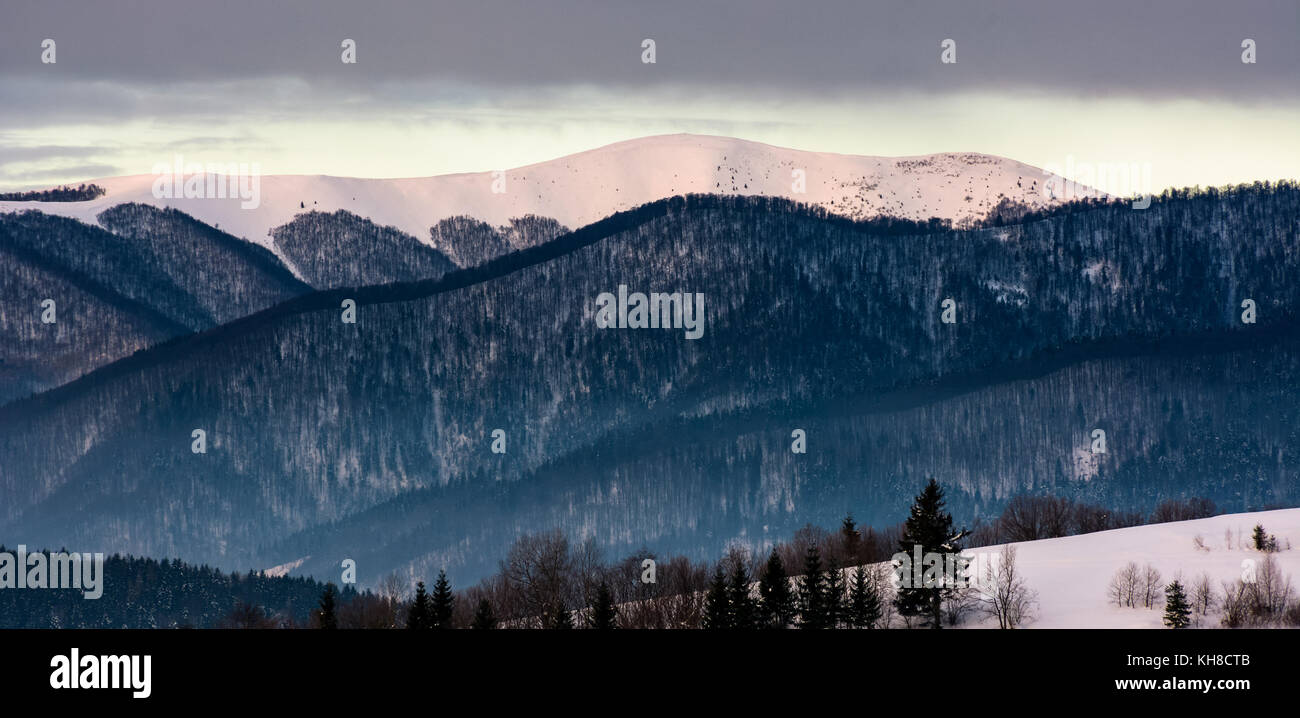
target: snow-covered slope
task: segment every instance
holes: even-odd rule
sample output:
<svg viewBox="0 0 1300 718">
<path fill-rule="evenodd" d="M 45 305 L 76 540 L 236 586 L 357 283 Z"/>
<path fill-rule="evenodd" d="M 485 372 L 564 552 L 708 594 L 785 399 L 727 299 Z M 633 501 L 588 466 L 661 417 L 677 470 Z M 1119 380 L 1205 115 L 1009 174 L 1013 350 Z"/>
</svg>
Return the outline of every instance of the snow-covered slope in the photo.
<svg viewBox="0 0 1300 718">
<path fill-rule="evenodd" d="M 1107 588 L 1114 574 L 1131 561 L 1144 568 L 1148 563 L 1162 574 L 1162 586 L 1178 576 L 1191 593 L 1190 585 L 1206 573 L 1217 594 L 1221 595 L 1223 581 L 1234 582 L 1243 575 L 1243 561 L 1261 561 L 1265 554 L 1250 548 L 1252 528 L 1259 523 L 1277 539 L 1282 550 L 1274 554 L 1283 573 L 1293 578 L 1293 585 L 1300 591 L 1300 509 L 1222 515 L 1206 519 L 1149 525 L 1017 544 L 1017 564 L 1029 587 L 1038 592 L 1038 617 L 1027 628 L 1162 628 L 1163 600 L 1153 609 L 1116 607 L 1107 600 Z M 981 547 L 972 553 L 995 552 L 1001 547 Z M 1218 616 L 1213 616 L 1206 624 L 1217 628 Z M 1206 549 L 1195 546 L 1198 535 Z"/>
<path fill-rule="evenodd" d="M 494 172 L 401 179 L 370 179 L 298 175 L 261 176 L 259 206 L 242 210 L 238 199 L 160 199 L 153 197 L 154 174 L 92 180 L 108 192 L 94 201 L 73 203 L 0 202 L 0 213 L 31 208 L 94 223 L 98 212 L 124 202 L 171 206 L 230 233 L 269 246 L 268 230 L 286 224 L 302 211 L 344 209 L 383 225 L 392 225 L 427 243 L 431 225 L 449 216 L 468 215 L 498 226 L 528 213 L 550 217 L 574 229 L 619 211 L 670 196 L 692 193 L 786 196 L 856 218 L 886 215 L 910 219 L 947 218 L 956 221 L 982 218 L 1004 196 L 1035 207 L 1050 203 L 1041 188 L 1050 176 L 1037 168 L 1013 160 L 975 153 L 952 153 L 900 158 L 868 157 L 792 150 L 733 138 L 680 134 L 634 139 L 546 162 L 504 171 L 504 192 L 494 192 Z M 801 170 L 805 192 L 794 191 Z"/>
</svg>

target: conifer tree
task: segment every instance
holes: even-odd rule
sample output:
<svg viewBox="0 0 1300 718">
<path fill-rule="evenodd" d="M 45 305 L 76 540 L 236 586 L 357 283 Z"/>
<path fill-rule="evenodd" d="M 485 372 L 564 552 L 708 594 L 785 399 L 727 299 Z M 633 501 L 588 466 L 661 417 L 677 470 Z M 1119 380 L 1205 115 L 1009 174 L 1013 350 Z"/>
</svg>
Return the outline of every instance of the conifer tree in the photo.
<svg viewBox="0 0 1300 718">
<path fill-rule="evenodd" d="M 490 600 L 486 598 L 482 598 L 479 603 L 471 627 L 472 629 L 481 630 L 488 630 L 497 628 L 497 620 Z"/>
<path fill-rule="evenodd" d="M 702 620 L 702 627 L 707 630 L 724 630 L 731 627 L 731 611 L 728 584 L 721 563 L 715 568 L 715 573 L 706 597 L 704 613 Z"/>
<path fill-rule="evenodd" d="M 758 624 L 757 607 L 750 590 L 750 580 L 745 567 L 741 561 L 736 560 L 731 579 L 730 593 L 731 613 L 731 628 L 739 630 L 754 630 Z"/>
<path fill-rule="evenodd" d="M 546 627 L 555 630 L 567 630 L 573 628 L 572 617 L 569 610 L 562 605 L 556 605 L 551 608 L 546 619 Z"/>
<path fill-rule="evenodd" d="M 824 599 L 825 613 L 825 628 L 837 628 L 840 624 L 843 617 L 845 597 L 845 582 L 837 560 L 832 556 L 828 561 L 825 585 Z"/>
<path fill-rule="evenodd" d="M 322 629 L 337 629 L 338 627 L 335 612 L 335 606 L 336 588 L 333 583 L 327 583 L 326 587 L 322 595 L 318 614 L 319 618 L 319 627 Z"/>
<path fill-rule="evenodd" d="M 451 629 L 455 598 L 444 570 L 440 570 L 430 601 L 430 619 L 432 628 L 445 629 Z"/>
<path fill-rule="evenodd" d="M 1278 543 L 1275 535 L 1267 534 L 1263 526 L 1257 524 L 1253 532 L 1253 536 L 1254 547 L 1258 550 L 1266 552 L 1274 552 L 1278 550 Z"/>
<path fill-rule="evenodd" d="M 847 622 L 855 628 L 866 629 L 874 628 L 881 615 L 881 608 L 878 594 L 874 582 L 868 579 L 865 567 L 859 565 L 854 571 L 850 586 L 850 593 L 847 611 Z"/>
<path fill-rule="evenodd" d="M 1183 586 L 1176 580 L 1164 588 L 1167 598 L 1164 619 L 1164 624 L 1170 628 L 1178 629 L 1185 628 L 1190 624 L 1190 618 L 1191 608 L 1188 602 Z"/>
<path fill-rule="evenodd" d="M 594 603 L 590 609 L 587 621 L 588 628 L 600 630 L 610 630 L 617 627 L 618 609 L 614 602 L 612 594 L 607 584 L 603 580 L 598 587 Z"/>
<path fill-rule="evenodd" d="M 818 629 L 827 627 L 826 586 L 826 577 L 822 566 L 819 548 L 815 544 L 809 546 L 806 554 L 803 577 L 799 586 L 800 624 L 801 628 Z"/>
<path fill-rule="evenodd" d="M 951 514 L 944 511 L 943 491 L 932 477 L 912 505 L 899 546 L 899 552 L 905 554 L 914 563 L 919 552 L 923 560 L 930 555 L 941 562 L 949 560 L 946 554 L 960 554 L 959 540 L 966 535 L 966 531 L 954 532 Z M 899 586 L 895 600 L 899 613 L 905 616 L 922 616 L 932 629 L 942 628 L 942 602 L 954 589 L 942 580 L 930 582 L 916 579 L 927 567 L 912 565 L 909 580 Z"/>
<path fill-rule="evenodd" d="M 417 583 L 417 589 L 408 612 L 407 628 L 421 630 L 432 628 L 431 609 L 430 602 L 423 581 Z"/>
<path fill-rule="evenodd" d="M 794 601 L 790 588 L 789 578 L 777 551 L 773 548 L 759 583 L 760 604 L 759 609 L 762 626 L 776 628 L 787 628 L 792 621 L 795 612 Z"/>
<path fill-rule="evenodd" d="M 861 561 L 861 536 L 857 529 L 855 521 L 851 513 L 846 516 L 841 525 L 841 536 L 844 548 L 846 558 L 850 561 L 856 563 Z"/>
</svg>

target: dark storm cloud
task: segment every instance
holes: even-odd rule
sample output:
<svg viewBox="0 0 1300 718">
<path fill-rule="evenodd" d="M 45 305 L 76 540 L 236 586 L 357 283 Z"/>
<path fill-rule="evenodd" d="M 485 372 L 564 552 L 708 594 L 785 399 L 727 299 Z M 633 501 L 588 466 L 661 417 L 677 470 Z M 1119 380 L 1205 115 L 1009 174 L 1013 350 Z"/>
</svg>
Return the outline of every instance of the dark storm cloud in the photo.
<svg viewBox="0 0 1300 718">
<path fill-rule="evenodd" d="M 1298 97 L 1300 4 L 1292 0 L 1099 0 L 1063 2 L 796 0 L 611 2 L 568 0 L 444 2 L 274 2 L 234 0 L 198 4 L 163 0 L 103 2 L 9 2 L 0 31 L 0 74 L 154 85 L 176 82 L 233 81 L 273 76 L 303 79 L 319 91 L 365 93 L 371 83 L 450 80 L 493 90 L 522 86 L 582 84 L 622 89 L 661 83 L 700 88 L 759 88 L 780 93 L 852 94 L 901 89 L 943 93 L 958 90 L 1040 90 L 1052 93 L 1289 100 Z M 944 67 L 937 60 L 944 37 L 958 42 L 958 65 Z M 47 37 L 58 41 L 58 65 L 40 64 L 40 42 Z M 347 66 L 338 60 L 343 37 L 358 41 L 358 64 Z M 658 64 L 640 64 L 640 41 L 648 37 L 657 40 Z M 1240 63 L 1242 38 L 1258 42 L 1258 64 Z"/>
</svg>

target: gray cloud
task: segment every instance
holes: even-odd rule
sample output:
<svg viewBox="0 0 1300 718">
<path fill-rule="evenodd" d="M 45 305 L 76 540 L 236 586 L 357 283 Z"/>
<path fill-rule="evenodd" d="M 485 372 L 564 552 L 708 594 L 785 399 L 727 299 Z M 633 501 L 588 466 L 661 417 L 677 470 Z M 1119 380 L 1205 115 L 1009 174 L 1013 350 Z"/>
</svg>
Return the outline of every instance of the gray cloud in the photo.
<svg viewBox="0 0 1300 718">
<path fill-rule="evenodd" d="M 104 164 L 82 164 L 70 166 L 61 166 L 56 169 L 43 168 L 12 172 L 0 168 L 0 182 L 4 182 L 10 191 L 41 187 L 47 187 L 56 183 L 49 180 L 56 175 L 63 176 L 89 178 L 109 176 L 117 174 L 121 168 L 114 165 Z M 25 185 L 21 183 L 37 180 L 41 182 Z"/>
<path fill-rule="evenodd" d="M 47 160 L 63 158 L 81 159 L 102 153 L 102 148 L 84 146 L 45 145 L 37 146 L 16 146 L 7 143 L 4 137 L 0 135 L 0 166 L 13 162 L 30 162 L 38 160 Z"/>
<path fill-rule="evenodd" d="M 1093 0 L 1089 2 L 858 0 L 667 0 L 627 3 L 581 0 L 363 3 L 349 0 L 268 3 L 250 0 L 185 5 L 170 0 L 100 3 L 49 0 L 9 7 L 0 34 L 0 74 L 42 80 L 112 80 L 123 84 L 164 85 L 171 82 L 226 82 L 269 77 L 296 78 L 308 82 L 313 92 L 367 95 L 374 84 L 449 80 L 489 88 L 580 84 L 621 89 L 664 84 L 708 88 L 759 88 L 804 93 L 852 93 L 899 89 L 940 93 L 962 90 L 1034 90 L 1090 96 L 1175 96 L 1263 101 L 1298 97 L 1300 5 L 1292 0 L 1165 0 L 1137 3 L 1126 0 Z M 945 67 L 938 62 L 939 42 L 946 37 L 958 41 L 958 64 Z M 58 42 L 58 65 L 40 64 L 40 41 L 48 36 Z M 345 66 L 338 60 L 343 37 L 358 41 L 358 64 Z M 658 63 L 641 65 L 639 43 L 646 36 L 657 41 Z M 1240 43 L 1246 36 L 1258 42 L 1258 64 L 1242 65 Z"/>
</svg>

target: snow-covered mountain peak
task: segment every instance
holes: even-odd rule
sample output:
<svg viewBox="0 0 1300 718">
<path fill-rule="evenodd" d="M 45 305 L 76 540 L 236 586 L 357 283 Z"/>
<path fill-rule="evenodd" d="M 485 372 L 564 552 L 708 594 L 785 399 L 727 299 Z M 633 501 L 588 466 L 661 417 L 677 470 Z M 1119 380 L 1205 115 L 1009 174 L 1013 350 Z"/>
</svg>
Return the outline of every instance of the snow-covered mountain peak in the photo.
<svg viewBox="0 0 1300 718">
<path fill-rule="evenodd" d="M 857 219 L 886 215 L 910 219 L 946 218 L 958 222 L 982 218 L 1005 197 L 1036 208 L 1053 203 L 1042 190 L 1050 175 L 1037 168 L 1009 159 L 976 153 L 947 153 L 908 157 L 873 157 L 802 151 L 728 137 L 678 134 L 638 138 L 515 169 L 400 179 L 375 179 L 309 175 L 260 175 L 256 208 L 238 198 L 155 197 L 156 175 L 138 175 L 92 180 L 107 193 L 89 202 L 0 202 L 0 212 L 31 209 L 78 218 L 91 224 L 102 210 L 128 201 L 176 208 L 239 237 L 270 246 L 269 230 L 284 225 L 301 212 L 346 210 L 382 225 L 392 225 L 426 242 L 431 226 L 448 217 L 465 214 L 498 226 L 526 214 L 547 215 L 572 229 L 657 199 L 691 193 L 784 196 Z"/>
</svg>

